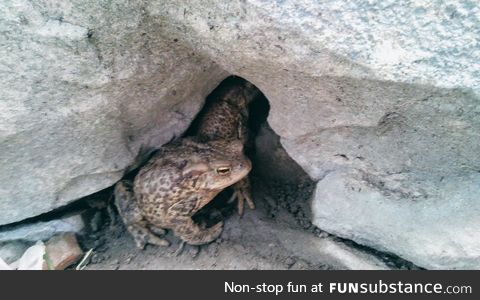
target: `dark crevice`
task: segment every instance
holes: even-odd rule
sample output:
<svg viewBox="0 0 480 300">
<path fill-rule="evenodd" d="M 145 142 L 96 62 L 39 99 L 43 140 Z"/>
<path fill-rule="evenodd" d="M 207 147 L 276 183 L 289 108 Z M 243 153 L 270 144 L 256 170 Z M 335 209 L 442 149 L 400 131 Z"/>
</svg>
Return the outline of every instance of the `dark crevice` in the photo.
<svg viewBox="0 0 480 300">
<path fill-rule="evenodd" d="M 51 211 L 32 217 L 16 222 L 7 224 L 0 226 L 0 231 L 7 231 L 11 229 L 20 225 L 24 225 L 39 222 L 44 222 L 62 218 L 68 217 L 93 208 L 98 209 L 105 208 L 112 196 L 113 187 L 109 187 L 104 189 L 63 206 L 56 208 Z"/>
</svg>

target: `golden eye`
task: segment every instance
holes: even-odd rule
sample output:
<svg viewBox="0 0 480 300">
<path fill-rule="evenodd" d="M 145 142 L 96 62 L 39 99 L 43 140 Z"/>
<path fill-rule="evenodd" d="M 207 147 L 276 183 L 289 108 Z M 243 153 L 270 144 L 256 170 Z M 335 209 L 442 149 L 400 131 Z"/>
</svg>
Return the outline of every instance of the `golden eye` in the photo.
<svg viewBox="0 0 480 300">
<path fill-rule="evenodd" d="M 230 173 L 231 169 L 230 167 L 220 167 L 216 169 L 217 174 L 222 175 L 226 175 Z"/>
</svg>

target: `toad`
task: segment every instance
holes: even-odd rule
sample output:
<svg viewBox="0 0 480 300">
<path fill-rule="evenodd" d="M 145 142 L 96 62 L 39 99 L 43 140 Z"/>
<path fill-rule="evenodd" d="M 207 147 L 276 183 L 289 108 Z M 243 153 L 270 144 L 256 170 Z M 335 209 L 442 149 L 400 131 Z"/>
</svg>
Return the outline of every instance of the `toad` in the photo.
<svg viewBox="0 0 480 300">
<path fill-rule="evenodd" d="M 221 191 L 227 187 L 238 182 L 248 174 L 251 169 L 251 161 L 243 154 L 243 143 L 237 140 L 232 141 L 218 140 L 206 142 L 200 142 L 193 138 L 185 138 L 163 146 L 136 175 L 132 184 L 124 180 L 119 182 L 115 187 L 115 202 L 120 215 L 139 248 L 144 248 L 146 244 L 168 246 L 169 242 L 160 236 L 165 235 L 165 230 L 169 229 L 184 242 L 193 245 L 199 245 L 211 242 L 220 235 L 223 227 L 223 221 L 208 228 L 204 228 L 193 221 L 192 216 L 214 198 Z"/>
</svg>

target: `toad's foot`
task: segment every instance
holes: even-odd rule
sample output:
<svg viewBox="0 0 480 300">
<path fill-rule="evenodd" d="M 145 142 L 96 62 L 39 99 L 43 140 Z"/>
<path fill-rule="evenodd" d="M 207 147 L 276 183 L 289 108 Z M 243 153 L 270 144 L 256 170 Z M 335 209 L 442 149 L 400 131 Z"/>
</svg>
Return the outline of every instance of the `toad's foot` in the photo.
<svg viewBox="0 0 480 300">
<path fill-rule="evenodd" d="M 166 230 L 162 228 L 151 225 L 150 224 L 149 228 L 152 233 L 158 236 L 161 236 L 166 234 Z"/>
<path fill-rule="evenodd" d="M 130 225 L 126 227 L 134 239 L 135 243 L 138 248 L 143 249 L 145 248 L 146 244 L 150 244 L 160 246 L 168 246 L 171 244 L 165 239 L 163 239 L 159 237 L 154 234 L 148 229 L 144 227 L 137 225 L 133 224 L 135 225 Z"/>
<path fill-rule="evenodd" d="M 190 254 L 192 258 L 196 258 L 200 252 L 200 245 L 192 245 L 189 247 L 193 247 L 190 252 L 191 252 Z M 187 243 L 184 241 L 182 241 L 179 246 L 177 250 L 174 252 L 174 256 L 179 256 L 184 252 L 185 246 Z"/>
<path fill-rule="evenodd" d="M 236 199 L 238 199 L 238 204 L 237 202 L 238 209 L 238 213 L 241 217 L 242 216 L 244 212 L 245 201 L 246 202 L 249 208 L 253 210 L 255 207 L 251 194 L 251 190 L 250 183 L 248 177 L 246 177 L 240 181 L 231 186 L 233 187 L 234 191 L 231 197 L 228 202 L 230 202 Z"/>
<path fill-rule="evenodd" d="M 173 228 L 174 234 L 179 237 L 188 244 L 193 245 L 200 245 L 209 243 L 219 237 L 223 229 L 223 222 L 220 222 L 211 227 L 205 229 L 197 225 L 193 221 L 190 217 L 186 217 L 186 218 L 177 223 L 178 225 Z"/>
</svg>

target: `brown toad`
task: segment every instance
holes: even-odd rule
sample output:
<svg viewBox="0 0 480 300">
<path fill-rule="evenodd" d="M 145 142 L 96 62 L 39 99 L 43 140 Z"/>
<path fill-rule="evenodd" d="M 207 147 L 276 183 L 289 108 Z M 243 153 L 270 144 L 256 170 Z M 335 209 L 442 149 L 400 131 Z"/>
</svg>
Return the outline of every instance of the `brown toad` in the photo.
<svg viewBox="0 0 480 300">
<path fill-rule="evenodd" d="M 193 133 L 201 140 L 205 141 L 222 140 L 226 141 L 239 140 L 246 146 L 250 143 L 248 127 L 248 106 L 260 93 L 258 89 L 252 84 L 247 81 L 237 77 L 232 77 L 227 84 L 212 93 L 211 100 L 207 105 L 199 120 L 197 131 Z M 232 195 L 231 200 L 238 198 L 238 213 L 242 216 L 244 208 L 245 201 L 252 210 L 255 206 L 251 195 L 249 179 L 246 175 L 245 178 L 233 185 L 234 192 Z"/>
<path fill-rule="evenodd" d="M 190 138 L 186 138 L 163 146 L 138 173 L 135 177 L 132 190 L 127 181 L 120 181 L 115 187 L 115 202 L 121 216 L 128 230 L 133 236 L 138 247 L 143 248 L 147 243 L 164 246 L 170 245 L 167 241 L 158 236 L 165 234 L 165 229 L 170 229 L 186 243 L 194 245 L 204 244 L 212 241 L 220 235 L 223 225 L 222 221 L 209 228 L 204 228 L 194 223 L 191 217 L 214 198 L 220 191 L 237 182 L 247 175 L 251 169 L 251 162 L 243 153 L 243 146 L 241 142 L 212 141 L 205 143 L 200 143 Z"/>
</svg>

